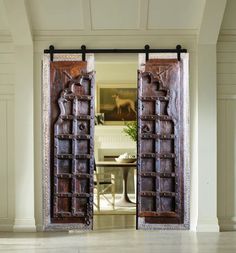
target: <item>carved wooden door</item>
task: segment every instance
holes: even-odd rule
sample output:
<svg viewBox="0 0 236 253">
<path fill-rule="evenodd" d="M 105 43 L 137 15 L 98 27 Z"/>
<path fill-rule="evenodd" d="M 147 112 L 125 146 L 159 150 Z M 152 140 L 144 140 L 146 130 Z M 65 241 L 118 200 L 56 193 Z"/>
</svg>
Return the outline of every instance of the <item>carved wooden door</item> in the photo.
<svg viewBox="0 0 236 253">
<path fill-rule="evenodd" d="M 87 62 L 79 61 L 56 61 L 50 63 L 50 162 L 51 184 L 50 193 L 51 201 L 50 206 L 51 224 L 68 224 L 67 228 L 74 228 L 91 229 L 93 217 L 93 180 L 94 160 L 93 156 L 94 148 L 93 138 L 94 130 L 94 73 L 87 73 Z"/>
<path fill-rule="evenodd" d="M 138 184 L 137 227 L 148 229 L 182 228 L 174 226 L 176 224 L 180 225 L 184 223 L 184 216 L 183 165 L 184 153 L 183 108 L 182 75 L 182 63 L 174 59 L 152 59 L 146 62 L 143 71 L 139 71 L 138 84 Z"/>
</svg>

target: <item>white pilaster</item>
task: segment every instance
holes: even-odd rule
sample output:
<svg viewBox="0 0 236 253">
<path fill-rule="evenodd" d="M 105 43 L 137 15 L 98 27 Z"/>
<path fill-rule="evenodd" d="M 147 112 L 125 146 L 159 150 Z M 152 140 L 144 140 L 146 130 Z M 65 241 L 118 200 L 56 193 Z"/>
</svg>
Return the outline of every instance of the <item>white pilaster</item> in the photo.
<svg viewBox="0 0 236 253">
<path fill-rule="evenodd" d="M 36 230 L 35 226 L 34 211 L 34 146 L 33 139 L 34 141 L 33 132 L 33 46 L 16 46 L 16 61 L 15 84 L 15 218 L 14 231 L 20 231 L 25 232 L 27 231 L 32 232 Z"/>
<path fill-rule="evenodd" d="M 217 73 L 216 64 L 216 45 L 226 3 L 226 0 L 206 0 L 198 38 L 198 121 L 198 211 L 198 218 L 196 230 L 204 232 L 218 232 L 219 228 L 217 214 L 217 88 L 217 84 L 216 77 Z"/>
<path fill-rule="evenodd" d="M 15 220 L 13 230 L 17 232 L 32 232 L 36 231 L 34 213 L 34 148 L 33 117 L 33 42 L 32 37 L 25 0 L 3 0 L 10 27 L 11 33 L 15 47 L 15 127 L 15 205 Z"/>
<path fill-rule="evenodd" d="M 198 216 L 197 231 L 219 231 L 217 215 L 217 140 L 216 125 L 217 127 L 216 86 L 216 45 L 198 45 Z"/>
</svg>

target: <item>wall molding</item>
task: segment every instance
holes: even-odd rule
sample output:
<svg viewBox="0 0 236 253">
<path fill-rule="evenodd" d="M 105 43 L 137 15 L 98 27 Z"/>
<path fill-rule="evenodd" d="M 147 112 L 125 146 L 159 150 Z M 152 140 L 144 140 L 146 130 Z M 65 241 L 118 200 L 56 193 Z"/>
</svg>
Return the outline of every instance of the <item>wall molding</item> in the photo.
<svg viewBox="0 0 236 253">
<path fill-rule="evenodd" d="M 231 216 L 233 217 L 219 217 L 220 230 L 223 231 L 232 231 L 236 230 L 236 216 Z"/>
<path fill-rule="evenodd" d="M 15 219 L 14 225 L 13 227 L 13 231 L 16 232 L 36 232 L 35 219 L 27 218 L 23 218 L 25 219 Z"/>
<path fill-rule="evenodd" d="M 222 29 L 218 38 L 217 51 L 217 65 L 218 69 L 217 78 L 218 85 L 217 83 L 218 121 L 217 131 L 218 147 L 217 167 L 218 173 L 218 181 L 217 185 L 218 191 L 218 212 L 219 226 L 221 231 L 229 231 L 236 230 L 236 215 L 234 206 L 235 200 L 235 196 L 232 192 L 232 190 L 235 186 L 235 181 L 232 175 L 236 172 L 235 159 L 235 145 L 234 141 L 235 129 L 235 121 L 236 115 L 235 111 L 236 91 L 236 71 L 235 67 L 236 61 L 236 29 Z"/>
<path fill-rule="evenodd" d="M 3 232 L 12 232 L 13 230 L 13 224 L 0 224 L 0 231 Z"/>
<path fill-rule="evenodd" d="M 196 230 L 198 232 L 219 232 L 220 230 L 218 222 L 218 219 L 217 218 L 213 219 L 210 216 L 209 218 L 198 220 Z"/>
<path fill-rule="evenodd" d="M 218 83 L 217 92 L 217 99 L 221 99 L 226 100 L 236 99 L 236 85 L 233 84 L 229 85 L 219 85 Z"/>
<path fill-rule="evenodd" d="M 0 232 L 12 232 L 13 230 L 13 222 L 12 218 L 8 217 L 1 217 L 0 220 Z"/>
<path fill-rule="evenodd" d="M 235 42 L 236 40 L 236 29 L 222 29 L 220 32 L 218 39 L 218 42 Z"/>
<path fill-rule="evenodd" d="M 33 30 L 34 39 L 38 39 L 41 37 L 47 37 L 64 36 L 68 37 L 87 36 L 110 36 L 108 35 L 115 36 L 144 36 L 148 35 L 153 36 L 161 35 L 176 36 L 197 36 L 198 32 L 198 29 L 150 29 L 146 30 L 134 29 L 124 29 L 126 30 L 118 29 L 98 29 L 89 31 L 85 30 L 70 30 L 66 29 L 68 30 Z"/>
<path fill-rule="evenodd" d="M 218 100 L 235 100 L 236 98 L 236 94 L 219 94 L 217 97 Z"/>
<path fill-rule="evenodd" d="M 6 85 L 0 85 L 0 95 L 9 95 L 14 94 L 14 85 L 12 84 L 8 84 Z"/>
<path fill-rule="evenodd" d="M 1 30 L 0 33 L 0 42 L 7 42 L 12 43 L 13 42 L 12 37 L 9 31 L 7 31 Z"/>
<path fill-rule="evenodd" d="M 1 152 L 0 170 L 1 178 L 1 189 L 2 191 L 0 195 L 1 208 L 0 213 L 1 213 L 0 222 L 0 231 L 13 231 L 14 207 L 14 180 L 13 176 L 14 172 L 14 162 L 12 150 L 14 149 L 14 141 L 12 133 L 13 131 L 13 127 L 14 121 L 13 117 L 14 113 L 14 104 L 13 95 L 7 94 L 0 94 L 0 100 L 1 106 L 0 110 L 1 114 L 1 121 L 0 128 L 1 134 L 3 138 L 1 138 L 1 144 L 3 149 L 0 148 Z"/>
</svg>

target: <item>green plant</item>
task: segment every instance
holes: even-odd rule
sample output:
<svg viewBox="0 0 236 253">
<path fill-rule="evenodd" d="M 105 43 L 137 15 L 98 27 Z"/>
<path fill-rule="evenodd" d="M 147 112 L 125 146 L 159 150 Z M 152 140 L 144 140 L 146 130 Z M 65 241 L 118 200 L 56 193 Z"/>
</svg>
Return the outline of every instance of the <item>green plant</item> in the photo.
<svg viewBox="0 0 236 253">
<path fill-rule="evenodd" d="M 134 141 L 136 142 L 137 140 L 137 122 L 135 121 L 131 121 L 129 122 L 124 122 L 125 126 L 123 130 L 124 133 L 128 136 Z"/>
</svg>

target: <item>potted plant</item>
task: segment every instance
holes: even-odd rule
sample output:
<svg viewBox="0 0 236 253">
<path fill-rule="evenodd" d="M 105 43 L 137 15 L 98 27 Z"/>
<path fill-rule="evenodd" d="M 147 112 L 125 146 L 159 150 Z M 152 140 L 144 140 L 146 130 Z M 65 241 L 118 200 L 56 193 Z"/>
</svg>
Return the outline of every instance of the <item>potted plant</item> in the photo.
<svg viewBox="0 0 236 253">
<path fill-rule="evenodd" d="M 135 142 L 137 142 L 137 121 L 132 121 L 128 122 L 124 122 L 125 126 L 123 130 L 123 132 Z"/>
</svg>

